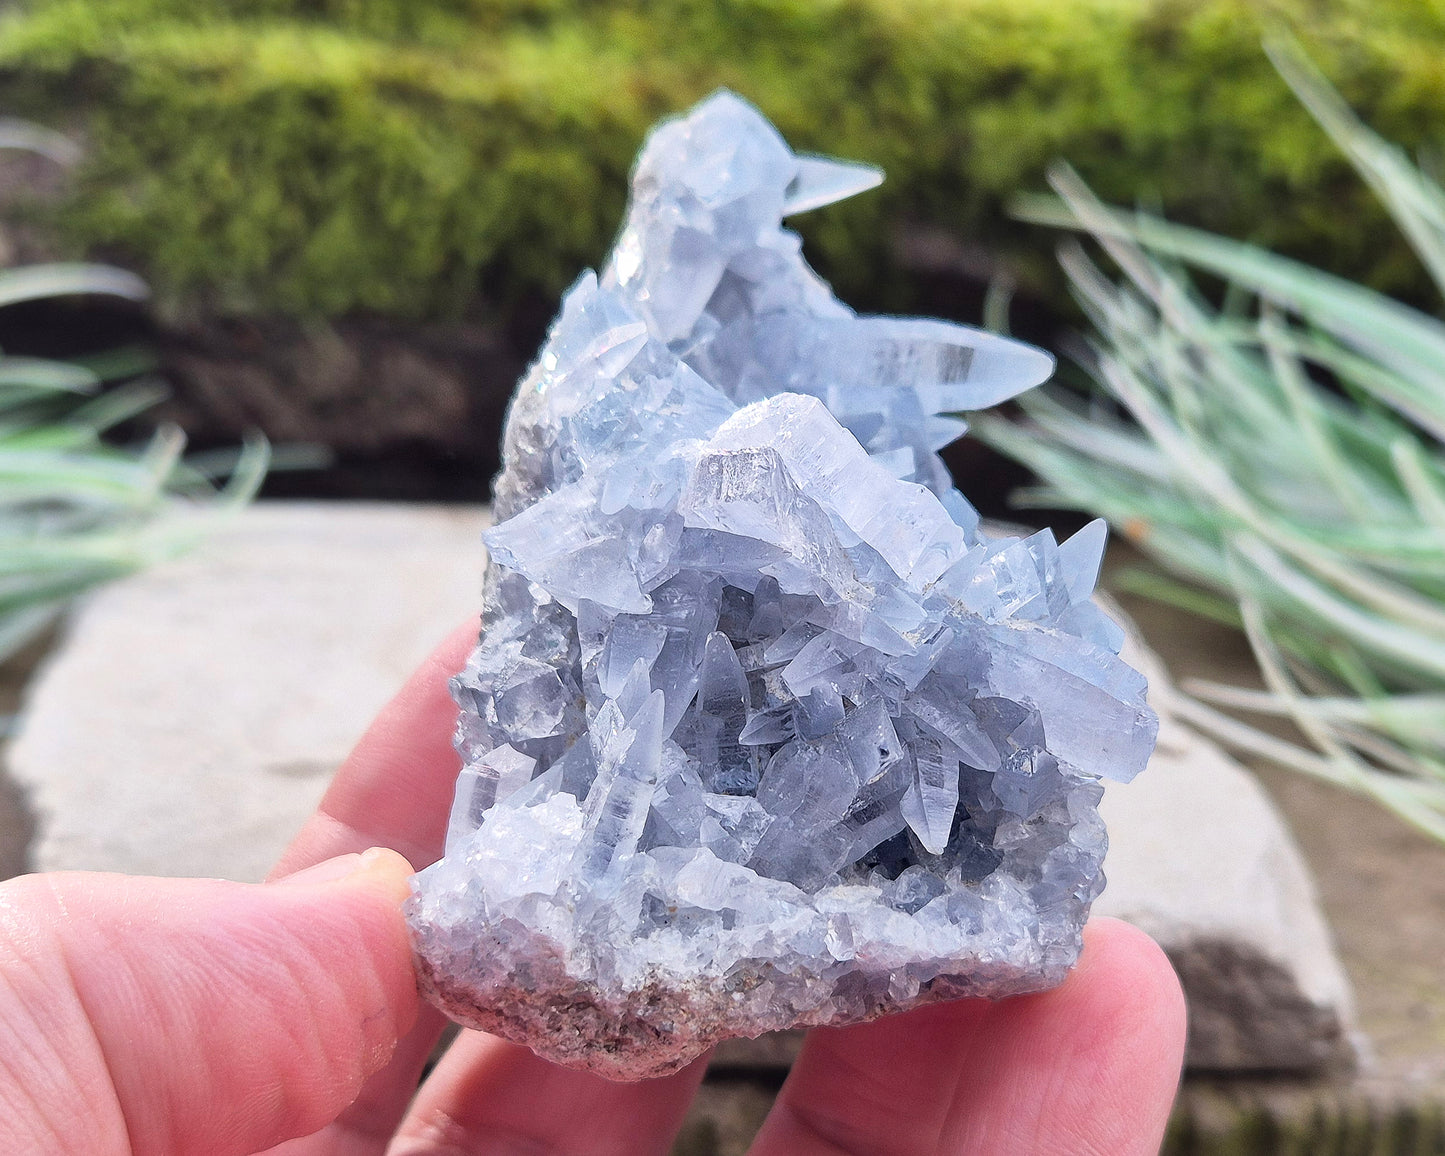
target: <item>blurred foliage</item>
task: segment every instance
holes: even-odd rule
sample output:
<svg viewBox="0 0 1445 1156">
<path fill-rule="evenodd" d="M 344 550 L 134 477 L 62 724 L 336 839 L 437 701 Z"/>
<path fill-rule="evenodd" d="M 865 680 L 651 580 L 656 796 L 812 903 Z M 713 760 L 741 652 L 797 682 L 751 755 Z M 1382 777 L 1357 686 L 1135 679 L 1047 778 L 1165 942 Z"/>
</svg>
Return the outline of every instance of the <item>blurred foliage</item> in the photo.
<svg viewBox="0 0 1445 1156">
<path fill-rule="evenodd" d="M 234 0 L 20 0 L 0 20 L 0 105 L 82 134 L 88 150 L 71 197 L 51 211 L 74 253 L 99 253 L 131 263 L 153 282 L 164 306 L 331 316 L 364 309 L 403 317 L 459 314 L 477 292 L 504 307 L 524 293 L 554 293 L 605 252 L 623 207 L 626 171 L 647 126 L 724 84 L 755 101 L 796 145 L 881 164 L 890 175 L 885 187 L 804 224 L 811 255 L 846 295 L 876 309 L 909 304 L 889 243 L 903 223 L 945 229 L 1005 261 L 1023 289 L 1045 294 L 1053 283 L 1045 233 L 1009 219 L 1004 203 L 1063 155 L 1108 199 L 1148 195 L 1181 220 L 1302 256 L 1407 298 L 1428 291 L 1408 251 L 1259 52 L 1260 28 L 1273 20 L 1301 29 L 1332 80 L 1393 139 L 1422 146 L 1445 112 L 1445 14 L 1429 0 L 751 0 Z"/>
<path fill-rule="evenodd" d="M 1031 466 L 1047 483 L 1028 499 L 1103 514 L 1173 575 L 1140 578 L 1135 589 L 1245 628 L 1268 690 L 1187 683 L 1197 699 L 1170 696 L 1164 705 L 1226 742 L 1351 788 L 1367 791 L 1425 830 L 1445 840 L 1445 323 L 1371 290 L 1246 244 L 1169 223 L 1154 215 L 1109 210 L 1066 168 L 1053 174 L 1060 201 L 1029 200 L 1022 209 L 1033 219 L 1090 233 L 1124 276 L 1116 284 L 1075 242 L 1064 246 L 1063 264 L 1096 333 L 1086 363 L 1102 394 L 1090 400 L 1045 390 L 1024 399 L 1025 424 L 983 414 L 975 427 L 983 438 Z M 1279 69 L 1381 201 L 1441 292 L 1445 292 L 1445 188 L 1360 122 L 1290 41 L 1270 49 Z M 1198 698 L 1237 710 L 1291 719 L 1312 745 L 1308 750 L 1219 713 Z"/>
<path fill-rule="evenodd" d="M 268 448 L 259 438 L 237 453 L 226 452 L 182 460 L 185 438 L 176 427 L 161 426 L 146 445 L 133 450 L 108 443 L 104 436 L 163 397 L 166 390 L 149 376 L 150 357 L 136 350 L 119 350 L 77 363 L 0 352 L 0 664 L 45 630 L 74 597 L 95 586 L 186 550 L 213 526 L 215 513 L 239 508 L 257 491 L 266 467 Z M 147 286 L 132 273 L 103 265 L 53 262 L 0 269 L 0 308 L 75 298 L 145 299 Z M 40 153 L 63 165 L 78 160 L 72 141 L 24 121 L 0 118 L 0 149 Z M 229 484 L 219 492 L 211 482 L 215 474 L 230 474 Z"/>
<path fill-rule="evenodd" d="M 156 383 L 134 375 L 146 359 L 123 352 L 79 364 L 0 354 L 0 664 L 46 628 L 76 596 L 100 584 L 185 551 L 214 526 L 214 513 L 239 508 L 256 492 L 265 471 L 267 448 L 259 439 L 237 454 L 214 456 L 212 463 L 232 476 L 225 491 L 216 491 L 204 459 L 182 460 L 185 437 L 174 427 L 161 427 L 144 447 L 129 449 L 107 444 L 103 435 L 155 403 L 165 392 Z M 144 296 L 144 285 L 131 275 L 103 266 L 47 265 L 0 270 L 0 305 L 75 295 Z M 132 378 L 122 385 L 101 389 L 111 375 Z M 196 516 L 182 517 L 185 504 Z"/>
</svg>

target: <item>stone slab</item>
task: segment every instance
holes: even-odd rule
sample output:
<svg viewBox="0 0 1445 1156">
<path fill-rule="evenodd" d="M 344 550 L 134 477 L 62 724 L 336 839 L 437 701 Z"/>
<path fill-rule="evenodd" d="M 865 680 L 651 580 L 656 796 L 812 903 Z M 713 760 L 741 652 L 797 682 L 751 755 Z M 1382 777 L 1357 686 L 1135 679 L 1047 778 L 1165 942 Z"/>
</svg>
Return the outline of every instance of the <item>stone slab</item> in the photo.
<svg viewBox="0 0 1445 1156">
<path fill-rule="evenodd" d="M 145 874 L 260 879 L 320 798 L 329 778 L 380 707 L 444 634 L 479 611 L 484 509 L 371 504 L 259 503 L 186 558 L 102 589 L 75 613 L 58 648 L 33 683 L 7 764 L 28 797 L 39 828 L 29 858 L 37 870 L 92 869 Z"/>
<path fill-rule="evenodd" d="M 1150 678 L 1150 700 L 1161 715 L 1160 739 L 1148 771 L 1123 790 L 1109 783 L 1100 809 L 1111 834 L 1105 869 L 1108 885 L 1094 908 L 1096 914 L 1117 916 L 1144 929 L 1166 950 L 1190 995 L 1189 1067 L 1196 1070 L 1320 1070 L 1353 1063 L 1354 995 L 1324 917 L 1311 873 L 1282 816 L 1253 775 L 1211 741 L 1171 717 L 1167 704 L 1174 691 L 1161 661 L 1141 644 L 1133 628 L 1124 655 Z"/>
<path fill-rule="evenodd" d="M 38 869 L 87 868 L 158 874 L 259 879 L 319 798 L 330 775 L 376 711 L 439 638 L 478 609 L 484 509 L 275 503 L 257 505 L 195 556 L 108 587 L 83 606 L 30 691 L 22 732 L 8 753 L 11 772 L 29 794 L 39 828 L 30 859 Z M 1131 786 L 1110 790 L 1105 802 L 1113 847 L 1105 867 L 1111 883 L 1098 909 L 1138 921 L 1163 943 L 1184 975 L 1192 1006 L 1191 1063 L 1202 1068 L 1309 1068 L 1349 1057 L 1350 995 L 1302 861 L 1283 823 L 1253 779 L 1209 743 L 1166 719 L 1155 764 Z M 796 1042 L 775 1037 L 725 1046 L 719 1064 L 785 1066 Z M 1141 651 L 1131 657 L 1164 686 L 1158 662 Z"/>
</svg>

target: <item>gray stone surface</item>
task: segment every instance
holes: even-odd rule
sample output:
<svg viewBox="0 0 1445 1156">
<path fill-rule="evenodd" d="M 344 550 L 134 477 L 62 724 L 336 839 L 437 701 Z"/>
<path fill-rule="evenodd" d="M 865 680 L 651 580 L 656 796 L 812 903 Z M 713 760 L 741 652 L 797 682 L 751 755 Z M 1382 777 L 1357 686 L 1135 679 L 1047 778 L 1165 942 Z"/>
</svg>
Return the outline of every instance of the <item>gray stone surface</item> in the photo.
<svg viewBox="0 0 1445 1156">
<path fill-rule="evenodd" d="M 1255 778 L 1213 743 L 1168 716 L 1171 687 L 1161 663 L 1132 634 L 1124 654 L 1150 678 L 1151 701 L 1161 713 L 1160 737 L 1149 772 L 1123 791 L 1107 786 L 1101 809 L 1111 835 L 1105 867 L 1108 883 L 1093 912 L 1122 918 L 1149 932 L 1170 956 L 1190 995 L 1189 1067 L 1198 1070 L 1316 1070 L 1353 1061 L 1353 994 L 1324 918 L 1311 874 L 1282 817 Z"/>
<path fill-rule="evenodd" d="M 442 636 L 478 611 L 485 512 L 477 508 L 262 503 L 247 511 L 190 557 L 105 588 L 80 608 L 28 692 L 21 731 L 8 752 L 9 771 L 28 796 L 39 827 L 29 861 L 36 870 L 95 869 L 148 874 L 260 879 L 322 794 L 329 778 L 379 708 Z"/>
<path fill-rule="evenodd" d="M 377 709 L 443 633 L 477 611 L 484 512 L 478 509 L 265 503 L 248 512 L 199 554 L 103 590 L 76 615 L 61 645 L 30 686 L 24 731 L 9 749 L 9 768 L 28 793 L 39 824 L 31 865 L 259 879 L 319 797 L 328 777 Z M 1316 903 L 1311 880 L 1281 820 L 1253 779 L 1212 745 L 1165 721 L 1155 765 L 1134 783 L 1105 795 L 1113 848 L 1105 865 L 1110 884 L 1098 908 L 1137 921 L 1163 942 L 1185 975 L 1194 1012 L 1191 1060 L 1199 1067 L 1251 1067 L 1329 1062 L 1348 1054 L 1349 991 Z M 757 1063 L 759 1047 L 730 1042 L 720 1061 Z M 775 1039 L 760 1043 L 771 1063 L 787 1062 L 792 1047 Z M 1165 685 L 1156 662 L 1136 652 L 1155 684 Z"/>
</svg>

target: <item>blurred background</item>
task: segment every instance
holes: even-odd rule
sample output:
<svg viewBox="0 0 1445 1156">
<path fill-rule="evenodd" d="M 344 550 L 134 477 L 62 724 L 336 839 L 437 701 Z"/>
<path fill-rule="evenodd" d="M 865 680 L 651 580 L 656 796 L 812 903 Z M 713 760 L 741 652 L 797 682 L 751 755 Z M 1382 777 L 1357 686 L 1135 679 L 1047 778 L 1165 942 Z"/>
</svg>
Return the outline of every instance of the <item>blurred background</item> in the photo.
<svg viewBox="0 0 1445 1156">
<path fill-rule="evenodd" d="M 811 262 L 859 312 L 913 312 L 1006 330 L 1060 355 L 1051 392 L 987 417 L 944 454 L 961 489 L 987 517 L 1072 529 L 1101 514 L 1116 531 L 1106 579 L 1169 669 L 1156 691 L 1176 718 L 1245 759 L 1303 847 L 1305 904 L 1322 906 L 1355 996 L 1234 976 L 1218 954 L 1170 950 L 1202 1008 L 1216 995 L 1242 1021 L 1287 1004 L 1336 1043 L 1279 1064 L 1260 1052 L 1199 1049 L 1170 1142 L 1172 1152 L 1445 1152 L 1445 327 L 1438 319 L 1445 276 L 1445 7 L 1428 0 L 713 0 L 8 0 L 0 9 L 0 710 L 34 745 L 47 694 L 34 673 L 101 636 L 102 600 L 57 634 L 74 597 L 130 574 L 167 570 L 254 499 L 335 501 L 335 519 L 305 507 L 307 536 L 372 502 L 419 504 L 389 526 L 432 526 L 425 550 L 468 549 L 496 469 L 503 410 L 569 283 L 605 257 L 623 212 L 628 171 L 647 127 L 725 85 L 758 105 L 794 147 L 877 164 L 888 174 L 881 189 L 795 220 Z M 786 1068 L 788 1045 L 726 1057 L 678 1152 L 738 1153 Z M 35 754 L 0 786 L 0 876 L 61 862 L 34 854 L 49 814 Z M 168 576 L 153 607 L 182 605 L 181 581 Z M 345 550 L 385 552 L 358 529 Z"/>
<path fill-rule="evenodd" d="M 1386 214 L 1260 51 L 1266 22 L 1287 20 L 1346 99 L 1378 132 L 1410 149 L 1433 146 L 1442 117 L 1442 17 L 1428 0 L 995 2 L 991 0 L 707 3 L 567 3 L 560 0 L 49 0 L 11 5 L 0 31 L 0 110 L 63 133 L 74 147 L 48 156 L 10 152 L 0 179 L 9 261 L 100 258 L 144 276 L 154 295 L 145 307 L 17 306 L 0 315 L 0 343 L 8 352 L 71 356 L 137 342 L 155 353 L 172 396 L 149 419 L 178 421 L 198 448 L 231 444 L 249 431 L 330 448 L 329 470 L 276 474 L 266 492 L 461 500 L 486 498 L 505 400 L 540 339 L 561 290 L 605 254 L 621 216 L 629 165 L 647 126 L 725 84 L 758 104 L 794 145 L 874 163 L 888 172 L 882 190 L 797 221 L 812 261 L 857 308 L 978 320 L 990 284 L 1012 286 L 1014 331 L 1049 345 L 1079 318 L 1053 257 L 1059 234 L 1012 217 L 1013 198 L 1042 188 L 1046 167 L 1065 158 L 1106 202 L 1155 204 L 1173 220 L 1254 241 L 1417 303 L 1433 301 L 1431 284 Z M 969 484 L 971 448 L 955 462 L 967 493 L 1001 510 L 1007 483 Z"/>
</svg>

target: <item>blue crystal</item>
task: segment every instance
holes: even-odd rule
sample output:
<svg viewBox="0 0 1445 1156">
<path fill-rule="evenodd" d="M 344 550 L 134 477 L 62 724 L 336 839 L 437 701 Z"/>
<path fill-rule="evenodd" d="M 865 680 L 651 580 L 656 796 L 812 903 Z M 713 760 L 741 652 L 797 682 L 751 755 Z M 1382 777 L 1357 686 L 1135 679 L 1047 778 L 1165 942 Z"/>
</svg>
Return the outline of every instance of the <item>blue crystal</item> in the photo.
<svg viewBox="0 0 1445 1156">
<path fill-rule="evenodd" d="M 464 762 L 443 860 L 420 874 L 408 910 L 425 990 L 456 1019 L 524 1041 L 546 1056 L 621 1079 L 672 1071 L 720 1038 L 801 1024 L 848 1022 L 933 999 L 1035 990 L 1059 981 L 1076 956 L 1105 847 L 1098 778 L 1130 779 L 1147 763 L 1157 729 L 1141 677 L 1117 657 L 1123 633 L 1090 602 L 1106 534 L 1097 522 L 1060 545 L 1047 530 L 1025 538 L 990 538 L 936 454 L 967 428 L 957 413 L 996 404 L 1046 379 L 1053 359 L 1019 342 L 939 320 L 855 316 L 808 267 L 782 218 L 873 187 L 882 175 L 865 166 L 795 155 L 756 109 L 726 91 L 653 131 L 635 168 L 628 217 L 606 269 L 579 277 L 509 411 L 479 646 L 452 686 L 462 710 L 456 741 Z"/>
</svg>

